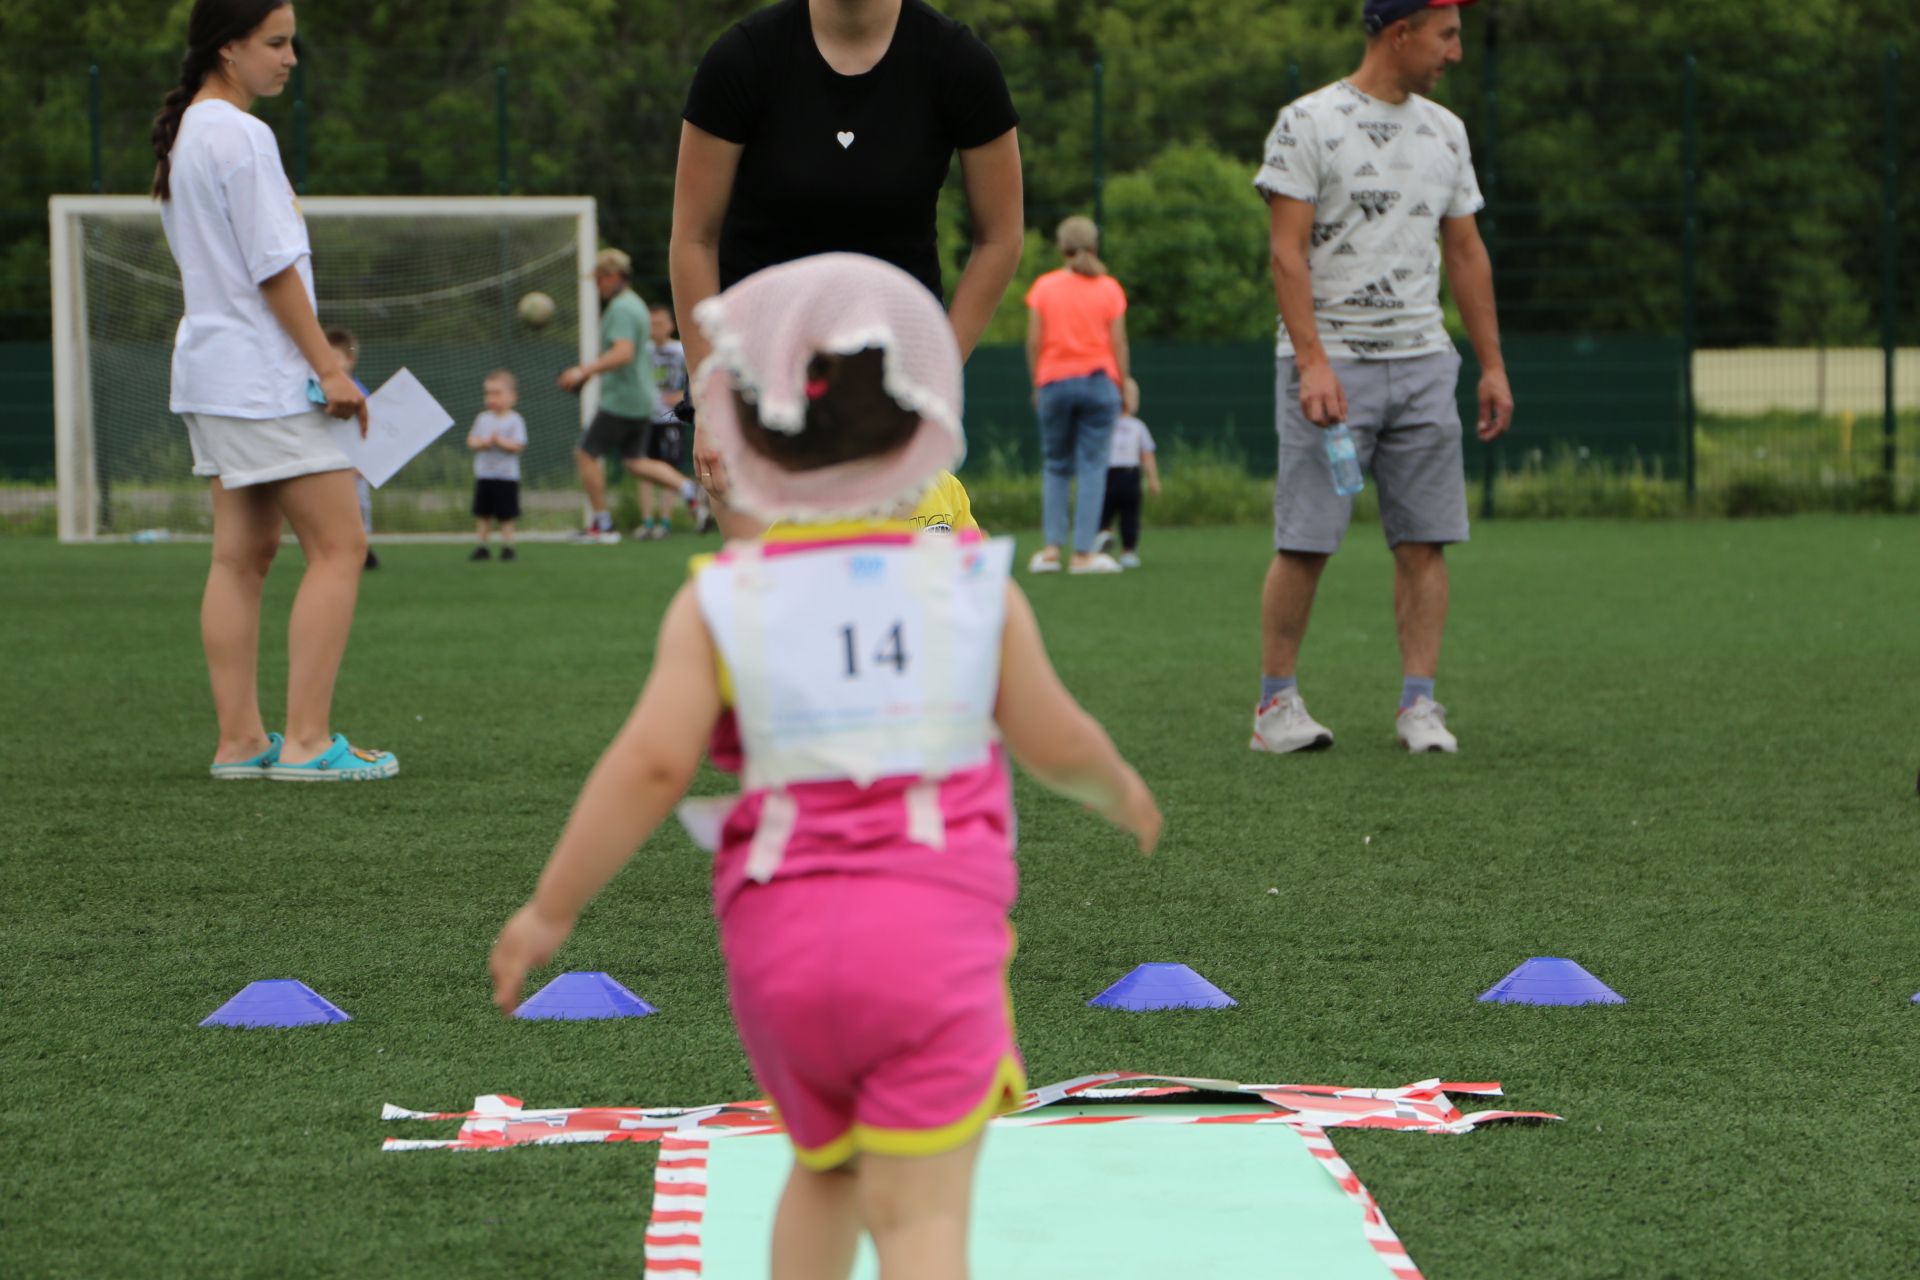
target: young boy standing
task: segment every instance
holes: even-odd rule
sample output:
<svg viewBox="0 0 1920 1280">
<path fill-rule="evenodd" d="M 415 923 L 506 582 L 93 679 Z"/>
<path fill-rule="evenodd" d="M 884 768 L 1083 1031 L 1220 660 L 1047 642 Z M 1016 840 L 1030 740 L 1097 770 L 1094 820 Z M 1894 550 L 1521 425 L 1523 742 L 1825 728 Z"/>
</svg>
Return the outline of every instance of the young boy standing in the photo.
<svg viewBox="0 0 1920 1280">
<path fill-rule="evenodd" d="M 1118 518 L 1122 551 L 1118 559 L 1122 568 L 1139 568 L 1138 548 L 1144 475 L 1146 492 L 1157 498 L 1162 493 L 1154 441 L 1145 423 L 1137 416 L 1141 391 L 1136 381 L 1129 377 L 1124 384 L 1122 413 L 1113 430 L 1099 545 L 1104 549 L 1112 537 L 1108 532 Z"/>
<path fill-rule="evenodd" d="M 659 408 L 648 430 L 642 455 L 678 469 L 682 458 L 682 425 L 675 408 L 686 396 L 688 380 L 684 348 L 676 333 L 674 316 L 671 306 L 656 302 L 650 309 L 650 357 Z M 644 482 L 638 486 L 641 524 L 634 532 L 635 539 L 664 539 L 670 531 L 672 495 Z"/>
<path fill-rule="evenodd" d="M 474 453 L 475 490 L 472 509 L 479 543 L 469 558 L 474 561 L 489 560 L 489 520 L 499 529 L 502 543 L 501 560 L 510 561 L 517 557 L 513 544 L 515 523 L 519 515 L 520 457 L 528 442 L 526 423 L 516 411 L 518 382 L 512 372 L 502 369 L 488 375 L 484 383 L 485 410 L 476 417 L 466 444 Z"/>
</svg>

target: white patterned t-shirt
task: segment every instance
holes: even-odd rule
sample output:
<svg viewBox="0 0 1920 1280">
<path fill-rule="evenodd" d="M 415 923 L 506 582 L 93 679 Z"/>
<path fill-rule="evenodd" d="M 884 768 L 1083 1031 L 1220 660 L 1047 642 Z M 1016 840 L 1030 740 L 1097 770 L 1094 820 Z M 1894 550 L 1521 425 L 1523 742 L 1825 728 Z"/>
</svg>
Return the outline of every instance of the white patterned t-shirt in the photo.
<svg viewBox="0 0 1920 1280">
<path fill-rule="evenodd" d="M 1330 358 L 1403 359 L 1453 349 L 1443 323 L 1439 294 L 1441 219 L 1471 216 L 1484 207 L 1463 123 L 1452 112 L 1417 94 L 1400 104 L 1384 103 L 1341 80 L 1283 107 L 1265 145 L 1264 161 L 1253 183 L 1264 195 L 1289 197 L 1315 206 L 1309 262 L 1319 336 Z M 1294 348 L 1282 321 L 1276 353 L 1291 357 Z"/>
</svg>

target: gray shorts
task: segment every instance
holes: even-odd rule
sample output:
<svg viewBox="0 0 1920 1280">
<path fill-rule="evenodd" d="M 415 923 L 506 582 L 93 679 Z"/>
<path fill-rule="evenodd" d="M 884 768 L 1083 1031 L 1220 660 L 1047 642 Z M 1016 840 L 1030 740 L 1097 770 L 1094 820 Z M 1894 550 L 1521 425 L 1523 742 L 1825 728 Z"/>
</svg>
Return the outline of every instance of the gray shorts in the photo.
<svg viewBox="0 0 1920 1280">
<path fill-rule="evenodd" d="M 1461 358 L 1456 351 L 1396 360 L 1332 360 L 1332 365 L 1348 400 L 1348 420 L 1362 467 L 1376 488 L 1384 534 L 1389 547 L 1409 542 L 1445 544 L 1467 541 L 1469 535 L 1460 416 L 1455 398 Z M 1279 440 L 1274 533 L 1275 550 L 1330 554 L 1339 548 L 1351 517 L 1352 499 L 1335 494 L 1322 431 L 1307 421 L 1299 403 L 1299 373 L 1292 357 L 1277 360 L 1276 415 Z"/>
</svg>

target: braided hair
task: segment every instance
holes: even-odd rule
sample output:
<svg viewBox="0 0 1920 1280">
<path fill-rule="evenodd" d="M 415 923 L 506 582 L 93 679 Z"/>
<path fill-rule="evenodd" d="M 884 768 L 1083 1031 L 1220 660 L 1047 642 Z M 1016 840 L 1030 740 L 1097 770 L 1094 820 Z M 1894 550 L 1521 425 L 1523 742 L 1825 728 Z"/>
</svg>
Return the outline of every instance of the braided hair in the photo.
<svg viewBox="0 0 1920 1280">
<path fill-rule="evenodd" d="M 246 38 L 289 0 L 195 0 L 189 19 L 187 52 L 182 60 L 179 83 L 167 93 L 152 126 L 151 140 L 157 160 L 152 195 L 159 200 L 170 199 L 171 154 L 183 116 L 209 75 L 217 70 L 223 46 Z"/>
</svg>

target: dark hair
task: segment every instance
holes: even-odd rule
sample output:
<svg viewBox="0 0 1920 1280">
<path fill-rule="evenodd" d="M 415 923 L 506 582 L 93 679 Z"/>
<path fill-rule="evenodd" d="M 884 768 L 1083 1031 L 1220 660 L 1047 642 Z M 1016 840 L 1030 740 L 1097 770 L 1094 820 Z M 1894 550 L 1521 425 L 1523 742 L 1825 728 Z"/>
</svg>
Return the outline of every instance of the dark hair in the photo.
<svg viewBox="0 0 1920 1280">
<path fill-rule="evenodd" d="M 161 200 L 170 199 L 170 157 L 183 115 L 209 74 L 216 70 L 223 46 L 244 39 L 262 24 L 270 14 L 287 4 L 290 0 L 195 0 L 189 19 L 187 52 L 182 60 L 179 83 L 167 93 L 152 126 L 151 140 L 157 160 L 152 195 Z"/>
<path fill-rule="evenodd" d="M 357 357 L 359 345 L 358 339 L 351 329 L 341 326 L 335 326 L 324 329 L 324 336 L 330 347 L 347 350 L 350 355 Z"/>
<path fill-rule="evenodd" d="M 884 387 L 884 352 L 869 348 L 851 356 L 815 355 L 808 364 L 809 401 L 802 431 L 794 435 L 764 427 L 753 404 L 734 391 L 744 444 L 790 471 L 810 471 L 891 452 L 910 442 L 921 421 L 920 415 L 897 404 Z"/>
</svg>

